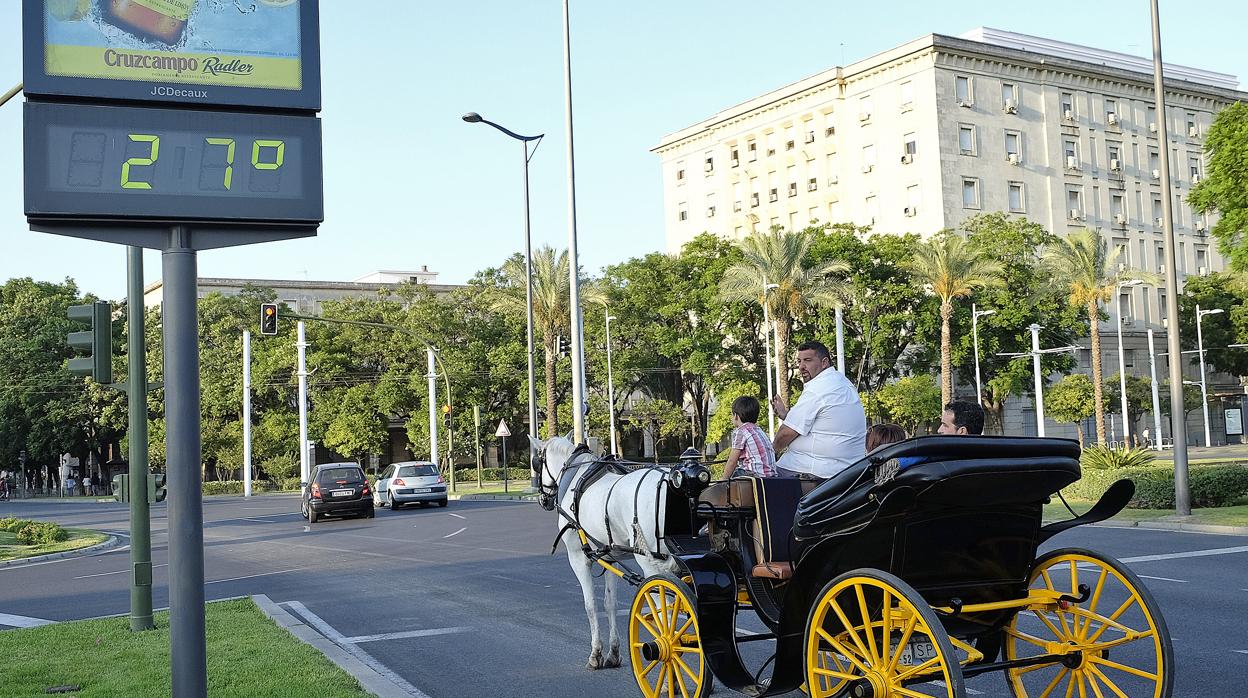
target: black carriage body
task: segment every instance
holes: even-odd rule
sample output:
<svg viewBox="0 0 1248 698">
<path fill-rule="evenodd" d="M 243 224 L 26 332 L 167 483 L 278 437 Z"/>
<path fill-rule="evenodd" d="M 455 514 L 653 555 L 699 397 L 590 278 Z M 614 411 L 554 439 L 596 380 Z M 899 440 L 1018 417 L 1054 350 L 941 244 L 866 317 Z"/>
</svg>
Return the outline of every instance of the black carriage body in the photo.
<svg viewBox="0 0 1248 698">
<path fill-rule="evenodd" d="M 749 541 L 749 520 L 758 513 L 748 506 L 699 507 L 698 513 L 730 531 L 730 544 L 717 546 L 715 552 L 681 556 L 693 582 L 708 661 L 715 676 L 729 687 L 753 695 L 774 695 L 795 689 L 803 682 L 803 639 L 808 613 L 823 585 L 844 572 L 865 567 L 886 571 L 910 583 L 932 607 L 954 607 L 1027 597 L 1028 577 L 1039 545 L 1048 535 L 1042 525 L 1042 507 L 1051 495 L 1080 478 L 1078 444 L 1064 439 L 941 436 L 917 438 L 881 449 L 803 496 L 792 514 L 792 537 L 789 543 L 790 578 L 760 579 L 751 573 L 759 553 Z M 772 630 L 777 641 L 774 673 L 765 686 L 746 670 L 736 650 L 735 621 L 740 584 L 748 588 L 752 608 Z M 971 614 L 947 613 L 941 619 L 949 634 L 970 640 L 993 637 L 1012 616 L 1012 609 Z"/>
</svg>

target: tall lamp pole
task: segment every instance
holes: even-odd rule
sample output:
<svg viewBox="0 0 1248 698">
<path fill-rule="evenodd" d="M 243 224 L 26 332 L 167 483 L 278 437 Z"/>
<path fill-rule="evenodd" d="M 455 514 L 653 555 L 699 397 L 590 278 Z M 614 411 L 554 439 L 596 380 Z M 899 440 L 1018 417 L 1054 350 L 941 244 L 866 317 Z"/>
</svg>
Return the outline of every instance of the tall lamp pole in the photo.
<svg viewBox="0 0 1248 698">
<path fill-rule="evenodd" d="M 1030 356 L 1033 362 L 1033 370 L 1037 427 L 1037 436 L 1045 437 L 1043 392 L 1043 385 L 1040 359 L 1042 355 L 1054 353 L 1073 352 L 1078 350 L 1077 346 L 1072 345 L 1047 349 L 1040 349 L 1039 336 L 1040 325 L 1034 323 L 1029 326 L 1032 338 L 1032 348 L 1031 352 L 1011 353 L 1001 353 L 997 355 L 1013 357 Z"/>
<path fill-rule="evenodd" d="M 1203 316 L 1224 313 L 1223 309 L 1202 310 L 1197 304 L 1196 309 L 1196 323 L 1198 343 L 1197 353 L 1199 358 L 1200 380 L 1199 384 L 1201 389 L 1205 447 L 1211 447 L 1211 437 L 1206 375 L 1201 320 Z"/>
<path fill-rule="evenodd" d="M 526 136 L 518 134 L 498 124 L 483 118 L 477 112 L 469 112 L 461 118 L 468 123 L 484 123 L 493 127 L 508 136 L 522 142 L 524 149 L 524 223 L 525 257 L 527 334 L 528 415 L 529 419 L 529 432 L 535 435 L 539 433 L 536 415 L 536 393 L 535 380 L 533 299 L 530 208 L 529 164 L 544 135 Z M 530 465 L 532 485 L 537 488 L 539 482 L 533 454 L 530 449 Z M 529 148 L 530 142 L 534 142 L 532 152 Z"/>
<path fill-rule="evenodd" d="M 1154 331 L 1150 328 L 1147 332 L 1149 351 L 1149 359 L 1153 416 L 1155 435 L 1155 448 L 1158 452 L 1163 450 L 1160 404 L 1156 365 L 1156 357 L 1154 339 Z"/>
<path fill-rule="evenodd" d="M 771 363 L 771 325 L 768 306 L 768 294 L 771 289 L 778 288 L 778 284 L 765 283 L 762 302 L 764 321 L 765 353 L 765 369 L 767 385 L 769 434 L 774 439 L 775 431 L 775 416 L 773 402 L 774 397 L 773 378 Z M 780 358 L 777 357 L 777 364 Z"/>
<path fill-rule="evenodd" d="M 563 0 L 563 34 L 568 185 L 569 267 L 571 348 L 572 356 L 572 400 L 574 439 L 577 444 L 582 443 L 585 438 L 583 325 L 580 309 L 578 249 L 577 244 L 573 117 L 569 0 Z"/>
<path fill-rule="evenodd" d="M 1141 285 L 1143 281 L 1136 279 L 1119 281 L 1116 287 L 1115 299 L 1117 314 L 1116 328 L 1117 332 L 1117 345 L 1119 364 L 1120 390 L 1120 407 L 1122 416 L 1124 448 L 1130 446 L 1130 425 L 1128 417 L 1128 404 L 1126 387 L 1125 358 L 1122 335 L 1123 319 L 1123 313 L 1121 299 L 1121 289 Z"/>
<path fill-rule="evenodd" d="M 979 350 L 977 330 L 978 318 L 988 316 L 996 313 L 996 309 L 990 309 L 982 311 L 977 310 L 975 304 L 972 304 L 972 319 L 973 339 L 974 361 L 976 385 L 976 393 L 977 401 L 982 405 L 983 399 L 983 393 L 979 357 L 980 355 Z"/>
<path fill-rule="evenodd" d="M 614 417 L 614 399 L 612 369 L 612 351 L 610 329 L 611 322 L 617 318 L 609 314 L 609 309 L 604 309 L 606 330 L 606 348 L 608 379 L 608 403 L 611 454 L 619 456 Z"/>
</svg>

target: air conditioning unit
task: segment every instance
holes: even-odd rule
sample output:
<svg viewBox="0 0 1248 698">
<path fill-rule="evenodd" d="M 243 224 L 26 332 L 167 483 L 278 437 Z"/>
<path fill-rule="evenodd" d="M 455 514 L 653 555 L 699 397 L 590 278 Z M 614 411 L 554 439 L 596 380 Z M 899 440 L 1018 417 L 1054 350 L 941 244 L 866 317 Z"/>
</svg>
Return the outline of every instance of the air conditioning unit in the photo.
<svg viewBox="0 0 1248 698">
<path fill-rule="evenodd" d="M 1161 228 L 1163 225 L 1163 219 L 1160 217 L 1156 217 L 1154 220 L 1154 227 Z"/>
<path fill-rule="evenodd" d="M 715 214 L 715 210 L 716 210 L 715 206 L 711 206 L 706 209 L 706 217 L 709 218 L 713 217 Z"/>
<path fill-rule="evenodd" d="M 712 172 L 714 168 L 713 161 L 708 160 L 704 164 L 704 172 Z"/>
<path fill-rule="evenodd" d="M 817 178 L 809 178 L 807 186 L 807 191 L 811 192 L 816 191 L 818 187 L 817 182 Z"/>
<path fill-rule="evenodd" d="M 1191 126 L 1188 130 L 1188 138 L 1195 138 L 1199 137 L 1199 130 L 1197 126 Z"/>
<path fill-rule="evenodd" d="M 1194 222 L 1194 227 L 1196 231 L 1201 232 L 1205 231 L 1207 226 L 1204 220 L 1198 220 Z"/>
<path fill-rule="evenodd" d="M 815 131 L 808 131 L 805 137 L 805 143 L 808 144 L 813 143 L 815 139 Z"/>
<path fill-rule="evenodd" d="M 750 199 L 751 207 L 755 207 L 759 206 L 760 200 L 758 193 L 752 193 Z"/>
<path fill-rule="evenodd" d="M 1192 175 L 1192 180 L 1193 184 L 1197 184 L 1201 181 L 1202 177 L 1199 173 Z"/>
<path fill-rule="evenodd" d="M 1071 170 L 1079 170 L 1079 165 L 1078 158 L 1075 156 L 1067 156 L 1066 161 L 1066 169 Z"/>
<path fill-rule="evenodd" d="M 1125 214 L 1114 214 L 1114 223 L 1121 226 L 1125 226 L 1127 222 L 1127 218 Z"/>
<path fill-rule="evenodd" d="M 1013 99 L 1006 99 L 1003 106 L 1003 111 L 1008 114 L 1017 114 L 1017 107 Z"/>
<path fill-rule="evenodd" d="M 870 119 L 872 113 L 865 111 L 859 113 L 858 117 L 860 121 L 866 121 Z"/>
<path fill-rule="evenodd" d="M 1164 264 L 1159 264 L 1158 267 L 1158 273 L 1160 274 L 1164 274 L 1166 270 L 1166 265 Z"/>
<path fill-rule="evenodd" d="M 903 212 L 906 217 L 913 217 L 917 215 L 917 207 L 905 207 Z"/>
<path fill-rule="evenodd" d="M 1161 180 L 1161 171 L 1158 169 L 1153 169 L 1151 173 L 1152 179 L 1157 180 Z"/>
<path fill-rule="evenodd" d="M 1082 220 L 1083 216 L 1082 210 L 1076 209 L 1070 209 L 1068 213 L 1068 218 L 1072 220 Z"/>
<path fill-rule="evenodd" d="M 788 184 L 788 196 L 793 197 L 797 196 L 798 191 L 796 181 Z"/>
<path fill-rule="evenodd" d="M 1115 172 L 1121 172 L 1121 164 L 1120 159 L 1114 158 L 1110 159 L 1109 166 L 1110 171 Z"/>
<path fill-rule="evenodd" d="M 914 155 L 911 153 L 906 153 L 901 156 L 901 164 L 909 164 L 913 163 L 914 159 Z"/>
<path fill-rule="evenodd" d="M 1121 320 L 1123 326 L 1132 326 L 1134 323 L 1134 318 L 1128 315 L 1124 315 Z"/>
<path fill-rule="evenodd" d="M 824 133 L 825 137 L 834 135 L 835 131 L 835 126 L 829 126 L 825 128 Z"/>
<path fill-rule="evenodd" d="M 865 173 L 869 173 L 873 171 L 874 166 L 869 164 L 865 164 L 862 168 L 862 172 Z"/>
<path fill-rule="evenodd" d="M 973 106 L 972 102 L 967 100 L 957 99 L 957 106 L 964 108 L 970 108 Z"/>
<path fill-rule="evenodd" d="M 1019 165 L 1021 160 L 1018 153 L 1008 153 L 1007 156 L 1007 160 L 1009 164 L 1014 165 Z"/>
<path fill-rule="evenodd" d="M 1119 118 L 1116 113 L 1110 111 L 1107 115 L 1107 125 L 1119 125 Z"/>
<path fill-rule="evenodd" d="M 736 212 L 740 212 L 742 209 L 742 203 L 739 201 L 735 201 L 733 204 L 733 211 Z"/>
<path fill-rule="evenodd" d="M 1151 133 L 1155 133 L 1159 130 L 1156 122 L 1149 122 L 1148 128 Z"/>
<path fill-rule="evenodd" d="M 1065 109 L 1063 113 L 1063 119 L 1069 122 L 1073 122 L 1076 118 L 1072 109 Z"/>
<path fill-rule="evenodd" d="M 734 157 L 732 158 L 731 159 L 731 167 L 735 168 L 739 166 L 739 159 L 738 157 Z"/>
<path fill-rule="evenodd" d="M 775 187 L 769 190 L 769 202 L 778 202 L 778 191 Z"/>
</svg>

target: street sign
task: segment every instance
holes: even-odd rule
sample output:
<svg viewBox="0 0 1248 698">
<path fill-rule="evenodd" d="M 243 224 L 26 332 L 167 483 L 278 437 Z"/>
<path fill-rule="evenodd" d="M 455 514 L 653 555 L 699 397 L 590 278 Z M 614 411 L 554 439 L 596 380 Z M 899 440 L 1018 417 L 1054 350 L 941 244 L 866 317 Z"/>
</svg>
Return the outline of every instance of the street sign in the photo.
<svg viewBox="0 0 1248 698">
<path fill-rule="evenodd" d="M 217 0 L 23 0 L 24 90 L 28 95 L 169 103 L 185 106 L 249 106 L 316 111 L 321 107 L 319 52 L 319 6 L 315 0 L 259 0 L 242 4 Z"/>
<path fill-rule="evenodd" d="M 494 436 L 498 437 L 510 437 L 511 433 L 504 419 L 500 419 L 500 422 Z"/>
<path fill-rule="evenodd" d="M 1224 410 L 1225 422 L 1226 427 L 1225 432 L 1227 436 L 1238 435 L 1243 435 L 1242 412 L 1240 408 L 1230 408 Z"/>
</svg>

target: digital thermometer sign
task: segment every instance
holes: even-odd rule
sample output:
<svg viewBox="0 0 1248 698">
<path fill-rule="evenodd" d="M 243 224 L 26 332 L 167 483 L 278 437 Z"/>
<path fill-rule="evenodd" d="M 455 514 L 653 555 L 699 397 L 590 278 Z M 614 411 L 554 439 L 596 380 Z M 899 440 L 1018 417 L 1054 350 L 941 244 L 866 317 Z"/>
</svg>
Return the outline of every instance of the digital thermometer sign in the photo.
<svg viewBox="0 0 1248 698">
<path fill-rule="evenodd" d="M 260 114 L 28 102 L 25 106 L 26 214 L 33 219 L 132 220 L 136 219 L 220 222 L 317 223 L 323 220 L 321 133 L 319 120 L 312 116 Z"/>
</svg>

